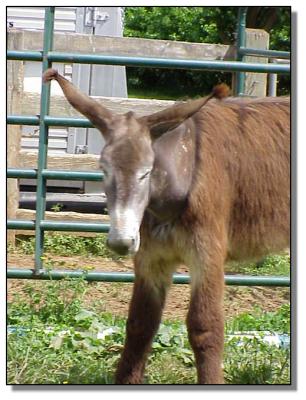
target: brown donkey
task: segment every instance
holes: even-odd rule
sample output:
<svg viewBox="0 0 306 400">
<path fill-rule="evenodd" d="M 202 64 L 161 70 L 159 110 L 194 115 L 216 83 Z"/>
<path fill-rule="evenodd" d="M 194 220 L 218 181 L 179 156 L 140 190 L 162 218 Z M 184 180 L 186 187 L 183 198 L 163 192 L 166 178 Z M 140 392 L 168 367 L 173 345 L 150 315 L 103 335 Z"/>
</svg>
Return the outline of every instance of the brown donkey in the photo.
<svg viewBox="0 0 306 400">
<path fill-rule="evenodd" d="M 167 291 L 172 281 L 172 275 L 179 264 L 189 265 L 191 277 L 191 297 L 187 320 L 189 340 L 194 351 L 199 384 L 223 384 L 222 361 L 224 334 L 223 310 L 224 264 L 227 259 L 243 260 L 247 258 L 257 258 L 288 246 L 290 231 L 290 167 L 290 102 L 288 98 L 240 99 L 229 98 L 223 101 L 218 100 L 226 95 L 227 87 L 220 85 L 208 97 L 177 104 L 160 112 L 139 118 L 132 112 L 122 115 L 115 115 L 97 102 L 81 92 L 55 70 L 50 68 L 44 75 L 45 82 L 54 79 L 58 82 L 70 104 L 89 119 L 102 134 L 106 142 L 101 155 L 101 166 L 105 175 L 105 189 L 111 224 L 108 240 L 108 246 L 120 254 L 135 253 L 135 283 L 127 322 L 125 346 L 116 373 L 115 383 L 120 384 L 136 384 L 142 382 L 146 360 L 159 325 Z"/>
</svg>

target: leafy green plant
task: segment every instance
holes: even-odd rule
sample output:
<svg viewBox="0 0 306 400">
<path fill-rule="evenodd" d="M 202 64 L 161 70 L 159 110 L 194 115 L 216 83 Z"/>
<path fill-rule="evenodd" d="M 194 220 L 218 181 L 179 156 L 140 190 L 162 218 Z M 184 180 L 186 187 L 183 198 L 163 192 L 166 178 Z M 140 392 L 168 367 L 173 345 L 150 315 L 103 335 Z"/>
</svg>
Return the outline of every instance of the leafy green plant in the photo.
<svg viewBox="0 0 306 400">
<path fill-rule="evenodd" d="M 117 255 L 106 246 L 106 234 L 98 234 L 94 237 L 83 237 L 71 235 L 55 233 L 51 234 L 46 232 L 44 244 L 44 251 L 61 256 L 86 255 L 90 255 L 99 256 L 116 260 L 122 259 L 123 257 Z M 29 237 L 19 237 L 17 240 L 17 249 L 25 254 L 33 254 L 35 250 L 35 238 Z"/>
<path fill-rule="evenodd" d="M 48 323 L 57 324 L 66 323 L 68 324 L 74 321 L 75 314 L 79 312 L 81 308 L 82 300 L 87 290 L 88 282 L 82 279 L 71 279 L 67 278 L 59 281 L 49 281 L 45 282 L 45 287 L 43 291 L 31 282 L 26 282 L 24 288 L 24 296 L 22 301 L 18 300 L 18 294 L 15 300 L 8 304 L 8 324 L 21 326 L 29 324 L 32 325 L 33 321 L 40 321 L 40 323 Z"/>
<path fill-rule="evenodd" d="M 15 250 L 19 251 L 25 254 L 34 254 L 35 250 L 35 239 L 34 237 L 18 236 L 16 238 L 16 246 Z"/>
<path fill-rule="evenodd" d="M 290 273 L 290 254 L 286 253 L 278 254 L 270 255 L 264 258 L 260 262 L 242 263 L 232 262 L 227 268 L 229 271 L 241 274 L 260 275 L 273 275 L 288 276 Z"/>
<path fill-rule="evenodd" d="M 259 331 L 267 331 L 281 333 L 290 333 L 290 304 L 284 304 L 275 312 L 265 312 L 258 307 L 254 307 L 253 312 L 251 313 L 240 313 L 237 317 L 226 323 L 226 328 L 227 332 Z"/>
<path fill-rule="evenodd" d="M 90 285 L 81 279 L 69 279 L 61 281 L 45 282 L 45 291 L 39 291 L 34 282 L 28 282 L 25 290 L 27 297 L 16 294 L 8 307 L 8 383 L 13 384 L 108 384 L 113 383 L 113 373 L 125 339 L 125 319 L 117 317 L 109 313 L 97 314 L 94 309 L 89 310 L 83 306 L 83 298 Z M 240 339 L 235 337 L 226 340 L 224 362 L 226 383 L 237 384 L 288 384 L 290 380 L 290 353 L 288 348 L 283 349 L 264 343 L 257 337 Z M 189 344 L 185 324 L 181 321 L 164 321 L 161 326 L 154 340 L 146 374 L 146 383 L 183 384 L 196 383 L 196 374 L 194 366 L 194 357 Z M 243 314 L 237 317 L 227 325 L 226 332 L 231 333 L 235 329 L 257 330 L 259 326 L 263 329 L 288 333 L 289 305 L 269 314 L 260 313 L 258 308 L 247 317 Z"/>
<path fill-rule="evenodd" d="M 254 337 L 253 339 L 247 338 L 243 339 L 237 338 L 233 338 L 225 344 L 225 355 L 224 369 L 226 381 L 231 384 L 290 384 L 290 353 L 289 349 L 285 349 L 270 345 L 263 342 L 258 338 Z"/>
<path fill-rule="evenodd" d="M 60 203 L 56 203 L 58 204 L 54 204 L 51 208 L 51 211 L 56 212 L 58 212 L 62 211 L 62 210 L 64 206 L 64 205 Z"/>
</svg>

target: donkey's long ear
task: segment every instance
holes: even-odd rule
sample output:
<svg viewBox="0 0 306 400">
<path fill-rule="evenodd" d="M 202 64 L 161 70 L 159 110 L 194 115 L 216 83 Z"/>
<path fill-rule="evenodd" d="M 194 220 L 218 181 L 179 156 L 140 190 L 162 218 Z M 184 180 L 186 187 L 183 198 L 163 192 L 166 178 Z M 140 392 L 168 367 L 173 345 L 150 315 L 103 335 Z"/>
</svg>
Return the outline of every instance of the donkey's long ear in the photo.
<svg viewBox="0 0 306 400">
<path fill-rule="evenodd" d="M 58 71 L 54 69 L 48 69 L 43 76 L 43 81 L 48 82 L 52 80 L 56 80 L 61 87 L 65 96 L 71 105 L 77 110 L 85 116 L 101 131 L 104 136 L 107 135 L 107 128 L 112 119 L 112 113 L 93 99 L 83 93 L 78 89 L 70 82 L 58 73 Z"/>
<path fill-rule="evenodd" d="M 139 120 L 145 123 L 149 127 L 152 137 L 156 138 L 160 136 L 169 130 L 173 129 L 179 125 L 185 120 L 190 117 L 198 111 L 202 107 L 212 98 L 216 98 L 221 99 L 228 96 L 230 91 L 229 87 L 225 84 L 220 84 L 215 87 L 210 95 L 204 98 L 197 99 L 182 103 L 176 104 L 166 109 L 148 116 L 141 117 Z"/>
</svg>

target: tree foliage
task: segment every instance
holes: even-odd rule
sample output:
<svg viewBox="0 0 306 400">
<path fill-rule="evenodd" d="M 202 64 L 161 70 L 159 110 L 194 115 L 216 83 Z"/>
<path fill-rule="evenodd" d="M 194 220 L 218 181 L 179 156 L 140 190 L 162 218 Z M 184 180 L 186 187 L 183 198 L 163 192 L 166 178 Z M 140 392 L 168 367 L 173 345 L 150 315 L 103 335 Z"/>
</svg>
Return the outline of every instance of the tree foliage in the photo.
<svg viewBox="0 0 306 400">
<path fill-rule="evenodd" d="M 124 36 L 183 41 L 201 43 L 234 44 L 236 35 L 238 7 L 227 7 L 125 7 Z M 159 86 L 165 92 L 175 96 L 183 94 L 191 96 L 209 92 L 212 86 L 221 80 L 231 84 L 231 74 L 219 72 L 201 72 L 177 70 L 134 68 L 128 68 L 129 85 L 146 89 Z M 248 7 L 247 22 L 247 27 L 264 29 L 270 32 L 270 48 L 280 50 L 290 50 L 290 7 L 255 7 Z M 282 79 L 282 90 L 288 88 L 289 79 Z"/>
</svg>

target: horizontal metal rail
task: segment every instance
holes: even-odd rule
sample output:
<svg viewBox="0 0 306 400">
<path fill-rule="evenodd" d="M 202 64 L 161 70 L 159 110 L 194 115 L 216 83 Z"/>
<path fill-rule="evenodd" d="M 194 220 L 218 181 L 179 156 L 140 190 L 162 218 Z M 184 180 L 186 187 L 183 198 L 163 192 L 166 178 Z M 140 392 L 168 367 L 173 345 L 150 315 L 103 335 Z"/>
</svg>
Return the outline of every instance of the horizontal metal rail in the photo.
<svg viewBox="0 0 306 400">
<path fill-rule="evenodd" d="M 253 72 L 290 74 L 290 65 L 274 63 L 269 64 L 249 63 L 230 61 L 214 61 L 136 57 L 118 56 L 95 54 L 83 54 L 59 52 L 52 51 L 52 43 L 51 36 L 53 32 L 54 7 L 47 7 L 46 12 L 44 43 L 44 51 L 7 51 L 7 60 L 34 61 L 43 61 L 43 71 L 50 66 L 52 62 L 63 62 L 93 64 L 116 65 L 178 69 L 227 71 L 232 72 Z M 44 220 L 44 212 L 37 212 L 36 221 L 28 220 L 7 220 L 7 229 L 17 229 L 36 230 L 35 270 L 11 268 L 7 271 L 7 278 L 32 279 L 62 279 L 67 277 L 74 278 L 82 277 L 89 281 L 122 282 L 134 282 L 134 274 L 128 273 L 73 271 L 54 270 L 48 271 L 42 269 L 41 257 L 43 246 L 43 231 L 99 232 L 104 233 L 109 231 L 109 224 L 86 222 L 77 223 L 69 221 L 52 221 Z M 92 123 L 86 119 L 78 118 L 68 118 L 50 117 L 48 113 L 49 92 L 45 89 L 46 85 L 42 85 L 42 100 L 40 115 L 28 116 L 10 115 L 7 119 L 8 124 L 29 125 L 40 125 L 40 131 L 47 131 L 49 126 L 78 127 L 88 128 L 93 127 Z M 97 172 L 50 170 L 46 168 L 46 154 L 40 149 L 41 160 L 38 173 L 36 169 L 9 169 L 6 175 L 10 178 L 38 178 L 41 182 L 41 195 L 44 191 L 46 179 L 95 180 L 99 181 L 103 179 L 103 173 Z M 229 285 L 256 286 L 290 286 L 290 278 L 286 277 L 264 276 L 246 276 L 232 275 L 225 277 L 225 283 Z M 256 50 L 243 47 L 237 50 L 242 58 L 244 52 L 273 58 L 291 58 L 286 52 L 276 52 L 268 50 Z M 174 274 L 173 283 L 189 283 L 191 278 L 187 275 Z M 40 203 L 38 210 L 45 210 L 44 199 L 38 199 Z M 43 144 L 46 148 L 47 138 Z"/>
<path fill-rule="evenodd" d="M 61 221 L 63 222 L 45 220 L 41 220 L 40 227 L 45 231 L 63 231 L 84 232 L 88 232 L 107 233 L 109 230 L 110 224 L 87 222 L 81 222 Z M 31 220 L 18 220 L 9 219 L 7 222 L 7 229 L 33 230 L 34 230 L 36 225 L 35 221 Z"/>
<path fill-rule="evenodd" d="M 102 172 L 78 171 L 58 170 L 54 170 L 42 169 L 42 176 L 47 179 L 66 180 L 71 180 L 92 181 L 102 181 L 104 177 Z M 29 169 L 7 168 L 7 178 L 14 178 L 33 179 L 37 179 L 37 169 Z"/>
<path fill-rule="evenodd" d="M 240 55 L 246 56 L 245 55 L 251 56 L 255 56 L 271 58 L 277 58 L 290 59 L 290 52 L 284 51 L 269 50 L 261 49 L 257 49 L 242 47 L 241 47 L 237 50 Z"/>
<path fill-rule="evenodd" d="M 16 220 L 12 219 L 8 219 L 7 222 L 7 226 L 6 224 L 7 229 L 11 229 L 30 230 L 35 230 L 35 221 L 31 220 L 22 220 L 20 219 Z"/>
<path fill-rule="evenodd" d="M 290 66 L 286 65 L 251 63 L 231 61 L 198 60 L 178 59 L 139 57 L 118 56 L 95 54 L 84 54 L 49 51 L 46 58 L 51 62 L 61 62 L 89 64 L 118 65 L 127 66 L 165 68 L 176 69 L 204 70 L 225 71 L 236 72 L 234 71 L 247 72 L 276 73 L 290 74 Z M 12 60 L 43 61 L 42 52 L 36 51 L 16 51 L 11 50 L 7 52 L 7 59 Z"/>
<path fill-rule="evenodd" d="M 37 177 L 37 170 L 35 169 L 8 168 L 7 171 L 6 177 L 9 178 L 15 178 L 32 179 L 36 179 Z"/>
<path fill-rule="evenodd" d="M 32 125 L 36 126 L 39 125 L 40 121 L 40 120 L 39 116 L 14 115 L 10 115 L 8 116 L 7 117 L 7 124 L 12 125 L 28 125 L 32 126 Z"/>
<path fill-rule="evenodd" d="M 133 273 L 117 272 L 92 272 L 82 271 L 60 270 L 50 270 L 52 271 L 40 270 L 37 274 L 31 269 L 11 268 L 7 270 L 7 277 L 13 279 L 34 279 L 49 280 L 47 279 L 59 280 L 65 278 L 83 278 L 88 281 L 119 282 L 129 283 L 134 282 L 135 276 Z M 252 276 L 230 275 L 225 275 L 225 285 L 250 286 L 269 286 L 286 287 L 290 286 L 290 280 L 288 277 L 272 276 Z M 173 274 L 173 283 L 178 284 L 190 284 L 190 276 L 183 274 Z"/>
<path fill-rule="evenodd" d="M 47 126 L 53 126 L 76 127 L 91 128 L 95 126 L 87 119 L 83 118 L 56 117 L 45 116 L 44 121 Z M 39 116 L 9 115 L 11 116 L 7 116 L 7 124 L 12 125 L 26 125 L 37 126 L 40 124 L 40 120 Z"/>
</svg>

